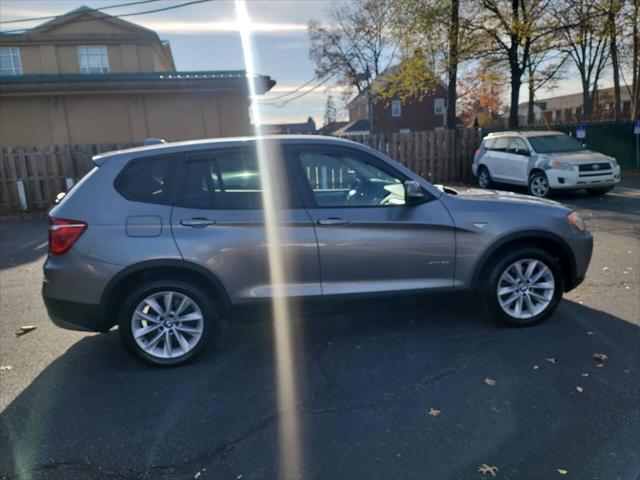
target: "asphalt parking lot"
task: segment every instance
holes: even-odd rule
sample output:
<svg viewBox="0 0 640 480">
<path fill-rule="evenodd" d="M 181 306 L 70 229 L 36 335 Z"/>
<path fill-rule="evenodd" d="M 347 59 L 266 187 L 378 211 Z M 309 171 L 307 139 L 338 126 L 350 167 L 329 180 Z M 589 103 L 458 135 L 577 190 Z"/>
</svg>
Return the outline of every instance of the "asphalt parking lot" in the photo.
<svg viewBox="0 0 640 480">
<path fill-rule="evenodd" d="M 492 473 L 478 471 L 484 464 L 499 478 L 639 479 L 640 467 L 640 177 L 635 176 L 604 198 L 574 193 L 556 199 L 573 206 L 586 219 L 595 239 L 594 257 L 585 282 L 566 296 L 556 314 L 544 324 L 524 329 L 504 328 L 482 314 L 472 296 L 350 303 L 327 310 L 301 313 L 295 317 L 302 472 L 305 478 L 324 479 L 493 478 Z M 123 350 L 117 334 L 86 334 L 62 330 L 50 324 L 40 297 L 41 267 L 46 249 L 45 219 L 2 219 L 0 245 L 0 478 L 208 478 L 255 479 L 274 478 L 278 473 L 278 429 L 271 322 L 253 313 L 237 314 L 219 336 L 195 363 L 167 370 L 145 366 Z M 37 329 L 18 337 L 14 333 L 21 325 L 34 325 Z M 595 353 L 607 355 L 604 361 L 592 358 Z"/>
</svg>

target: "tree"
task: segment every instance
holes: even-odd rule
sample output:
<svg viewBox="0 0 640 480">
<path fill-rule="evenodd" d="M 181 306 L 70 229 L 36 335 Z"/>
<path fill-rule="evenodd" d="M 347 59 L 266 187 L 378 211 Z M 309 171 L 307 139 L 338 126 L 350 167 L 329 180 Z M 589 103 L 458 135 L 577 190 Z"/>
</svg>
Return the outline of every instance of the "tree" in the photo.
<svg viewBox="0 0 640 480">
<path fill-rule="evenodd" d="M 534 111 L 536 92 L 543 87 L 549 88 L 555 86 L 557 81 L 561 79 L 560 73 L 566 64 L 567 55 L 552 48 L 548 44 L 539 49 L 532 49 L 527 67 L 528 99 L 527 122 L 530 125 L 534 123 Z"/>
<path fill-rule="evenodd" d="M 458 89 L 460 115 L 465 125 L 476 125 L 480 127 L 495 126 L 499 125 L 499 118 L 504 106 L 503 99 L 505 91 L 505 84 L 500 66 L 486 59 L 480 61 L 476 67 L 468 70 L 461 76 Z"/>
<path fill-rule="evenodd" d="M 449 31 L 448 39 L 449 43 L 448 73 L 447 112 L 446 124 L 448 129 L 454 129 L 456 125 L 457 84 L 457 72 L 459 59 L 458 55 L 459 25 L 459 0 L 451 0 Z"/>
<path fill-rule="evenodd" d="M 393 59 L 395 51 L 389 25 L 393 14 L 392 10 L 393 0 L 366 0 L 362 2 L 348 3 L 331 11 L 331 23 L 327 26 L 316 20 L 311 20 L 308 25 L 308 33 L 311 42 L 309 56 L 316 65 L 315 72 L 318 79 L 336 78 L 336 84 L 356 88 L 358 92 L 363 92 Z"/>
<path fill-rule="evenodd" d="M 620 120 L 622 113 L 621 93 L 620 70 L 620 66 L 618 46 L 618 39 L 620 32 L 620 26 L 619 19 L 621 14 L 624 0 L 600 0 L 600 2 L 595 4 L 606 19 L 606 34 L 609 39 L 609 53 L 613 78 L 614 88 L 614 116 L 615 120 Z"/>
<path fill-rule="evenodd" d="M 463 5 L 462 12 L 473 7 L 473 3 L 462 0 L 398 0 L 393 31 L 400 40 L 400 63 L 385 76 L 383 84 L 377 87 L 377 92 L 383 99 L 398 98 L 402 100 L 411 99 L 420 99 L 431 93 L 436 85 L 447 83 L 447 128 L 455 128 L 456 118 L 458 70 L 460 65 L 472 56 L 472 52 L 475 45 L 472 33 L 466 27 L 466 20 L 460 17 L 460 6 Z"/>
<path fill-rule="evenodd" d="M 485 33 L 491 41 L 490 49 L 484 54 L 491 56 L 500 57 L 508 64 L 510 75 L 510 84 L 511 88 L 509 118 L 509 128 L 518 128 L 518 108 L 520 89 L 522 82 L 522 77 L 529 65 L 529 59 L 533 46 L 543 41 L 555 30 L 552 19 L 548 13 L 549 0 L 482 0 L 483 12 L 478 17 L 475 23 L 476 28 Z"/>
<path fill-rule="evenodd" d="M 569 55 L 579 72 L 582 86 L 583 102 L 583 119 L 587 121 L 591 118 L 599 80 L 607 64 L 610 52 L 608 40 L 608 29 L 606 19 L 593 0 L 557 0 L 554 7 L 554 14 L 559 23 L 559 30 L 563 43 L 562 50 Z"/>
<path fill-rule="evenodd" d="M 640 119 L 640 0 L 629 0 L 623 3 L 623 10 L 620 19 L 621 19 L 620 53 L 621 72 L 623 75 L 630 74 L 628 78 L 625 76 L 624 81 L 631 100 L 631 119 Z"/>
<path fill-rule="evenodd" d="M 325 108 L 324 119 L 324 126 L 326 126 L 336 122 L 337 118 L 337 110 L 332 95 L 328 95 L 326 102 Z"/>
</svg>

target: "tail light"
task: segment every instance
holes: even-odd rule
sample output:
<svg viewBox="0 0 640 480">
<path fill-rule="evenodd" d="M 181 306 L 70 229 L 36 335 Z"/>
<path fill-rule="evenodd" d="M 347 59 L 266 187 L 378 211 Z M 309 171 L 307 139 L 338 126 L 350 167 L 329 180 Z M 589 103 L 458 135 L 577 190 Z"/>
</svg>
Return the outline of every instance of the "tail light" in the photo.
<svg viewBox="0 0 640 480">
<path fill-rule="evenodd" d="M 65 254 L 75 243 L 87 228 L 87 224 L 81 221 L 56 218 L 49 217 L 50 224 L 49 231 L 49 254 L 56 256 Z"/>
</svg>

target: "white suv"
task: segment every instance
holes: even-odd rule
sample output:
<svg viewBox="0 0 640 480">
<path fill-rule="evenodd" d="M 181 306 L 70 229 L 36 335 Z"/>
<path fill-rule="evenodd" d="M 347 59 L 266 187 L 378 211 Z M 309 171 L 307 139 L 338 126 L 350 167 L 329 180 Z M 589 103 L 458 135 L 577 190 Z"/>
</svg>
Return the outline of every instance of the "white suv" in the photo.
<svg viewBox="0 0 640 480">
<path fill-rule="evenodd" d="M 605 194 L 620 182 L 620 168 L 615 158 L 589 150 L 576 139 L 561 132 L 547 131 L 509 131 L 487 134 L 476 153 L 472 167 L 473 173 L 478 179 L 480 187 L 489 188 L 495 183 L 502 183 L 528 186 L 530 194 L 539 197 L 548 197 L 554 190 L 569 189 L 584 189 L 595 194 Z"/>
</svg>

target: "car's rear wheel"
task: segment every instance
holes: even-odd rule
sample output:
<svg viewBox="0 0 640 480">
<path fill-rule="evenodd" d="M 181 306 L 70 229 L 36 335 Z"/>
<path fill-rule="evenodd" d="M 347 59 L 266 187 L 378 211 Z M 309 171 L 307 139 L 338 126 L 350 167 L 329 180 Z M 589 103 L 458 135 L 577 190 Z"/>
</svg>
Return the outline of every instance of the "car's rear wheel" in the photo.
<svg viewBox="0 0 640 480">
<path fill-rule="evenodd" d="M 490 269 L 489 280 L 485 293 L 485 298 L 490 309 L 501 319 L 510 324 L 522 326 L 534 324 L 549 316 L 558 307 L 564 288 L 564 280 L 562 271 L 556 259 L 543 250 L 532 247 L 526 247 L 512 251 L 496 261 Z"/>
<path fill-rule="evenodd" d="M 602 188 L 590 188 L 586 189 L 587 192 L 592 195 L 604 195 L 611 191 L 615 187 L 606 187 Z"/>
<path fill-rule="evenodd" d="M 547 176 L 542 172 L 534 172 L 529 179 L 528 185 L 529 193 L 534 196 L 542 198 L 546 198 L 550 196 L 552 192 L 551 188 L 550 188 Z"/>
<path fill-rule="evenodd" d="M 198 287 L 186 282 L 175 280 L 159 280 L 139 287 L 128 296 L 123 305 L 119 317 L 119 332 L 125 347 L 145 361 L 158 365 L 175 365 L 186 361 L 198 353 L 206 342 L 213 324 L 214 308 L 207 295 Z"/>
<path fill-rule="evenodd" d="M 488 169 L 484 166 L 480 166 L 478 170 L 478 183 L 480 187 L 485 189 L 493 187 L 493 181 L 490 174 Z"/>
</svg>

